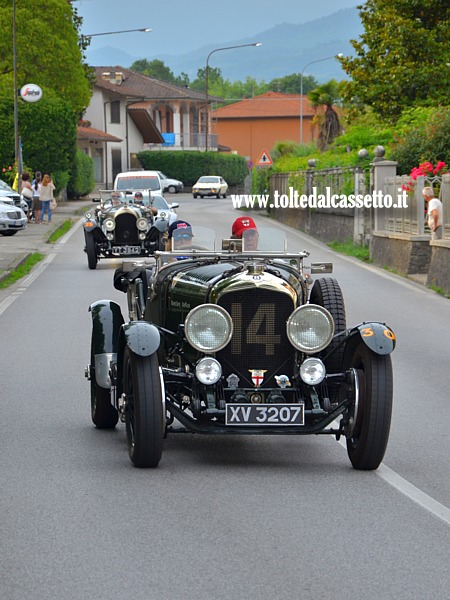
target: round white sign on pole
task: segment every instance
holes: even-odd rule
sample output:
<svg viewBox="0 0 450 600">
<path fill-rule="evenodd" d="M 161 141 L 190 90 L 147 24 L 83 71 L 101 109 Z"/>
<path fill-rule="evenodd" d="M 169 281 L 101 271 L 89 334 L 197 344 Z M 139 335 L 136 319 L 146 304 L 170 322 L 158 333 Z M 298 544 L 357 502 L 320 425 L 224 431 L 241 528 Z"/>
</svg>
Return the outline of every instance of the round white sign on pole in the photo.
<svg viewBox="0 0 450 600">
<path fill-rule="evenodd" d="M 43 94 L 42 90 L 38 85 L 30 83 L 23 86 L 20 91 L 20 95 L 24 101 L 31 102 L 36 102 L 41 99 Z"/>
</svg>

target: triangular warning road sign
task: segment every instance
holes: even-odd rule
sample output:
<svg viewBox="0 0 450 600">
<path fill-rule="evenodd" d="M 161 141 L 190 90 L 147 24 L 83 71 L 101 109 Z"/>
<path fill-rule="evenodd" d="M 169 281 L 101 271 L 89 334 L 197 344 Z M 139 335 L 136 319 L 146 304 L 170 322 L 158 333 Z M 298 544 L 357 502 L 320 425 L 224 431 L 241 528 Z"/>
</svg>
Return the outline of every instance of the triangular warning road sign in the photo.
<svg viewBox="0 0 450 600">
<path fill-rule="evenodd" d="M 269 166 L 273 164 L 273 162 L 269 154 L 266 150 L 263 150 L 260 155 L 256 164 L 259 166 Z"/>
</svg>

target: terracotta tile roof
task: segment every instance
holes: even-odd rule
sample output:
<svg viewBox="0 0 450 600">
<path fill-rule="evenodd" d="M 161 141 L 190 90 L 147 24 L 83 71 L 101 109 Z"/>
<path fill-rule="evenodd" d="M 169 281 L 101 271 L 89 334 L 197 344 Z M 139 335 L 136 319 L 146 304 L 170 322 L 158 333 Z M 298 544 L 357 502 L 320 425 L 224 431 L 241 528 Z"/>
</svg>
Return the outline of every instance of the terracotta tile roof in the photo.
<svg viewBox="0 0 450 600">
<path fill-rule="evenodd" d="M 215 119 L 264 118 L 270 118 L 295 117 L 299 118 L 300 114 L 300 95 L 292 94 L 286 94 L 275 92 L 268 92 L 258 96 L 240 101 L 217 109 L 211 112 Z M 303 116 L 308 117 L 316 114 L 310 105 L 307 96 L 303 95 Z"/>
<path fill-rule="evenodd" d="M 77 128 L 77 139 L 81 141 L 85 141 L 118 142 L 122 141 L 120 138 L 91 127 L 79 126 Z"/>
<path fill-rule="evenodd" d="M 120 96 L 134 97 L 142 99 L 153 100 L 190 100 L 205 101 L 205 93 L 196 91 L 187 87 L 179 86 L 150 77 L 135 72 L 129 69 L 119 66 L 105 66 L 103 67 L 94 67 L 96 78 L 96 87 L 112 92 L 116 93 Z M 217 101 L 221 99 L 215 97 L 210 97 L 211 101 Z M 109 74 L 108 79 L 103 75 L 107 73 Z M 115 74 L 119 74 L 115 79 Z"/>
</svg>

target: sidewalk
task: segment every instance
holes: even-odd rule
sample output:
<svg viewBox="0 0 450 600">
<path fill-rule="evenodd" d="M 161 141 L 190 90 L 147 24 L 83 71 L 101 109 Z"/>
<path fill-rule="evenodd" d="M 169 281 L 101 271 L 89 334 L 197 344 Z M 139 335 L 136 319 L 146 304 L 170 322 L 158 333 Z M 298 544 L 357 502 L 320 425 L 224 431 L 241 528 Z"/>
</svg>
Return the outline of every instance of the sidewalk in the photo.
<svg viewBox="0 0 450 600">
<path fill-rule="evenodd" d="M 26 261 L 26 260 L 32 253 L 39 252 L 45 255 L 51 252 L 52 245 L 47 242 L 51 233 L 57 229 L 63 222 L 69 219 L 79 220 L 93 205 L 91 200 L 85 198 L 81 200 L 71 200 L 63 202 L 58 201 L 58 205 L 57 210 L 53 213 L 50 225 L 42 224 L 29 223 L 26 229 L 18 232 L 12 236 L 4 236 L 0 235 L 0 282 L 6 278 L 10 272 L 14 270 Z"/>
</svg>

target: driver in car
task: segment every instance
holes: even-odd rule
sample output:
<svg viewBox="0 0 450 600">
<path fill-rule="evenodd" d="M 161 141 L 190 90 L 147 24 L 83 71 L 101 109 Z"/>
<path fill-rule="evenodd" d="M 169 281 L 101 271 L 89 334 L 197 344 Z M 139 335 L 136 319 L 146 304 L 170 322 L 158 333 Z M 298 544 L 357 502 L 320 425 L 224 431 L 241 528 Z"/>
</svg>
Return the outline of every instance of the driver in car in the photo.
<svg viewBox="0 0 450 600">
<path fill-rule="evenodd" d="M 177 220 L 170 225 L 168 231 L 168 238 L 166 244 L 166 250 L 169 251 L 174 250 L 191 249 L 193 234 L 191 225 L 187 222 L 182 220 Z"/>
<path fill-rule="evenodd" d="M 254 251 L 258 249 L 259 234 L 255 222 L 251 217 L 245 216 L 241 217 L 238 217 L 234 222 L 232 226 L 232 232 L 231 239 L 243 239 L 243 251 Z"/>
</svg>

